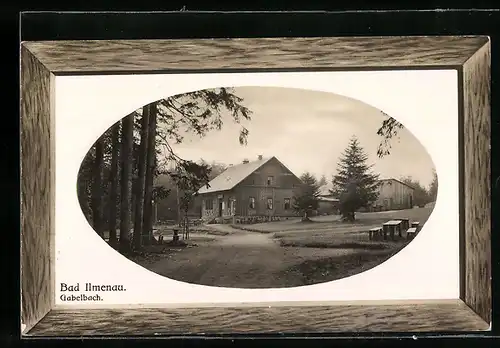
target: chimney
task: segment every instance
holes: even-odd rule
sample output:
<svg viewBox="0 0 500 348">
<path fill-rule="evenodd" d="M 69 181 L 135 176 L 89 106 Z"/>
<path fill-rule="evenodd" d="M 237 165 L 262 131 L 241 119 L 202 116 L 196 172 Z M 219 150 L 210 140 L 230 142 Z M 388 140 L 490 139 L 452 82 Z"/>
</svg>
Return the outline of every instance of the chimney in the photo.
<svg viewBox="0 0 500 348">
<path fill-rule="evenodd" d="M 243 162 L 245 164 L 249 163 L 249 160 L 248 159 L 244 159 Z"/>
<path fill-rule="evenodd" d="M 258 160 L 262 160 L 263 158 L 263 156 L 262 155 L 258 155 Z"/>
</svg>

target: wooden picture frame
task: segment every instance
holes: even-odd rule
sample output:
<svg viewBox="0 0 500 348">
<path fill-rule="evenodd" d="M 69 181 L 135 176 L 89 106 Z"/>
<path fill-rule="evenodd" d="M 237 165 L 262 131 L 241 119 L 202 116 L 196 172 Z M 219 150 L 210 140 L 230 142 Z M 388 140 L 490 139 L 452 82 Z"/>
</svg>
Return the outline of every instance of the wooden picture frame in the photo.
<svg viewBox="0 0 500 348">
<path fill-rule="evenodd" d="M 438 36 L 434 37 L 358 37 L 166 40 L 21 42 L 21 244 L 22 321 L 25 326 L 23 337 L 107 335 L 162 335 L 169 336 L 190 335 L 303 333 L 311 334 L 402 332 L 465 332 L 489 330 L 491 321 L 490 160 L 490 44 L 488 36 Z M 420 301 L 353 303 L 312 307 L 267 307 L 160 309 L 87 309 L 64 310 L 54 308 L 55 277 L 54 222 L 56 217 L 54 209 L 54 118 L 53 114 L 54 78 L 59 75 L 81 75 L 170 72 L 239 71 L 284 71 L 385 70 L 398 68 L 413 69 L 455 69 L 458 75 L 459 87 L 459 109 L 460 255 L 461 286 L 459 299 L 446 301 Z M 265 56 L 263 48 L 273 48 L 274 56 Z M 206 49 L 216 43 L 218 50 Z"/>
</svg>

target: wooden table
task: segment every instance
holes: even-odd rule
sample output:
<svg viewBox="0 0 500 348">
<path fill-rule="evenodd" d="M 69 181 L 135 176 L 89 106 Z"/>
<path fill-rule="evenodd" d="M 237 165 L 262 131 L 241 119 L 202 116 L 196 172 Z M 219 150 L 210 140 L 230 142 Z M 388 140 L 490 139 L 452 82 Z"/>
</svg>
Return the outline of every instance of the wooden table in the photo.
<svg viewBox="0 0 500 348">
<path fill-rule="evenodd" d="M 391 239 L 394 240 L 395 238 L 395 230 L 398 229 L 398 233 L 400 237 L 401 235 L 401 229 L 402 221 L 400 220 L 391 220 L 383 224 L 384 239 L 387 239 L 387 232 L 389 232 Z"/>
</svg>

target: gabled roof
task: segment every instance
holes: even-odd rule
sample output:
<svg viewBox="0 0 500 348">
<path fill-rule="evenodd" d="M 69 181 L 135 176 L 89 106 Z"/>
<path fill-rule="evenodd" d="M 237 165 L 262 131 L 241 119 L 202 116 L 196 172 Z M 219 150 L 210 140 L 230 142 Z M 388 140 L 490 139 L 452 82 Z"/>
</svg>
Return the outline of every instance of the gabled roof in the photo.
<svg viewBox="0 0 500 348">
<path fill-rule="evenodd" d="M 322 196 L 330 196 L 332 195 L 330 191 L 333 187 L 331 184 L 325 184 L 319 188 L 319 195 Z"/>
<path fill-rule="evenodd" d="M 397 179 L 393 178 L 383 178 L 385 179 L 380 179 L 379 182 L 381 182 L 394 181 L 406 186 L 413 190 L 415 190 L 416 189 L 412 186 Z"/>
<path fill-rule="evenodd" d="M 223 172 L 209 182 L 209 189 L 205 186 L 200 189 L 197 193 L 202 194 L 223 191 L 230 190 L 233 188 L 258 169 L 263 165 L 268 162 L 275 157 L 273 157 L 252 161 L 235 165 L 229 167 Z"/>
</svg>

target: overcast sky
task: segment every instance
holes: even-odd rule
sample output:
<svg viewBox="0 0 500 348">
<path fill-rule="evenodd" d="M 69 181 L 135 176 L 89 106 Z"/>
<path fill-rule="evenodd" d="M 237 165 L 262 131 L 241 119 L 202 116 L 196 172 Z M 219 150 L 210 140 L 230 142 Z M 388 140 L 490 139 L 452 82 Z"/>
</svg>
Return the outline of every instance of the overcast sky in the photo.
<svg viewBox="0 0 500 348">
<path fill-rule="evenodd" d="M 259 87 L 235 87 L 235 93 L 244 99 L 244 104 L 253 112 L 251 120 L 243 123 L 249 130 L 248 145 L 241 146 L 238 139 L 241 126 L 234 123 L 229 115 L 223 118 L 224 124 L 221 131 L 213 131 L 203 138 L 187 134 L 182 144 L 177 144 L 173 146 L 177 154 L 183 158 L 197 161 L 202 158 L 209 162 L 214 161 L 227 164 L 238 164 L 245 158 L 253 160 L 260 154 L 266 157 L 275 156 L 299 177 L 304 171 L 308 171 L 318 176 L 324 175 L 329 179 L 335 174 L 339 157 L 346 147 L 352 135 L 356 135 L 361 145 L 369 157 L 370 164 L 374 164 L 373 170 L 380 174 L 382 178 L 397 178 L 410 175 L 427 187 L 432 180 L 432 172 L 433 164 L 426 150 L 410 132 L 404 129 L 400 131 L 399 139 L 393 139 L 391 154 L 381 159 L 376 156 L 377 146 L 382 138 L 376 134 L 384 117 L 379 110 L 355 100 L 329 93 L 287 88 Z"/>
</svg>

